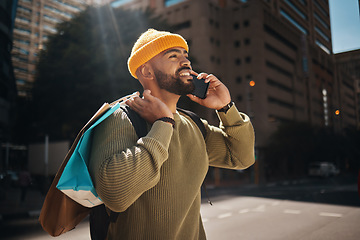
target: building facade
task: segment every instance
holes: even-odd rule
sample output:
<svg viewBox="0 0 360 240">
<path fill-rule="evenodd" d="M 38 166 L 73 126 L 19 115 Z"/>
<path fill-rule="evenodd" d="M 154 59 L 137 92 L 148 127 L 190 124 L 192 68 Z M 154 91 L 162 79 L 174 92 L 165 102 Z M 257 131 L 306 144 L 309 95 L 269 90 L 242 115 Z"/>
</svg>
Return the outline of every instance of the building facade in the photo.
<svg viewBox="0 0 360 240">
<path fill-rule="evenodd" d="M 341 122 L 345 121 L 344 127 L 349 126 L 348 122 L 350 122 L 352 127 L 355 125 L 357 129 L 360 129 L 360 49 L 354 50 L 335 54 L 335 59 L 337 67 L 338 73 L 338 84 L 343 86 L 338 88 L 342 90 L 347 89 L 347 94 L 339 94 L 342 96 L 342 100 L 339 105 L 340 105 L 340 109 L 344 109 L 344 114 L 340 113 L 339 117 Z"/>
<path fill-rule="evenodd" d="M 34 81 L 36 64 L 40 50 L 44 48 L 44 44 L 50 35 L 57 32 L 56 27 L 57 24 L 71 19 L 75 14 L 85 9 L 88 1 L 80 0 L 19 0 L 16 15 L 14 31 L 12 56 L 18 94 L 21 97 L 27 98 L 31 99 L 31 89 Z"/>
<path fill-rule="evenodd" d="M 9 142 L 11 137 L 11 129 L 13 121 L 12 110 L 15 104 L 16 98 L 16 91 L 15 78 L 13 72 L 13 68 L 11 58 L 11 53 L 13 38 L 13 32 L 17 2 L 9 0 L 7 1 L 1 1 L 0 4 L 0 171 L 3 164 L 2 146 L 5 142 Z"/>
<path fill-rule="evenodd" d="M 169 22 L 182 35 L 189 41 L 191 58 L 195 59 L 193 66 L 196 71 L 203 71 L 213 73 L 217 76 L 229 87 L 233 99 L 240 110 L 249 114 L 256 130 L 258 148 L 265 145 L 270 135 L 277 127 L 279 123 L 295 121 L 302 122 L 309 122 L 314 126 L 334 127 L 336 102 L 335 85 L 335 65 L 333 59 L 329 11 L 329 5 L 327 0 L 241 0 L 237 1 L 217 0 L 151 0 L 147 1 L 131 0 L 118 0 L 112 2 L 112 6 L 128 8 L 151 8 Z M 208 110 L 206 117 L 212 121 L 216 121 L 216 116 Z"/>
</svg>

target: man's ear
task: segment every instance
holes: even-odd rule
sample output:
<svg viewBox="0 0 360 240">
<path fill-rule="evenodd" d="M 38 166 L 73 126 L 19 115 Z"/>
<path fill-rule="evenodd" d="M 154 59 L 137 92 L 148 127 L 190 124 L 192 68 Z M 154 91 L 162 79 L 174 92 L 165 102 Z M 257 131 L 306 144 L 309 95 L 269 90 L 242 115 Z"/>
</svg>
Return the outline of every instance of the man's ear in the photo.
<svg viewBox="0 0 360 240">
<path fill-rule="evenodd" d="M 150 64 L 146 63 L 142 65 L 138 68 L 136 73 L 138 78 L 139 78 L 142 77 L 140 78 L 152 79 L 154 75 L 153 74 L 152 68 L 151 68 Z"/>
</svg>

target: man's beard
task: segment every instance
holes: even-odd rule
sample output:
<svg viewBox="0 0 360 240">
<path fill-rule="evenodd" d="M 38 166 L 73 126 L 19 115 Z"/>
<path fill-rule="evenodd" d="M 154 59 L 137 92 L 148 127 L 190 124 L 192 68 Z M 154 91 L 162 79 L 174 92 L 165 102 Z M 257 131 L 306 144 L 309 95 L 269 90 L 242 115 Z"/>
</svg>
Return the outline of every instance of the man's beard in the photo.
<svg viewBox="0 0 360 240">
<path fill-rule="evenodd" d="M 182 96 L 185 95 L 190 94 L 194 91 L 195 87 L 194 83 L 192 81 L 188 82 L 184 82 L 180 79 L 179 72 L 184 69 L 190 69 L 185 67 L 186 68 L 181 68 L 176 72 L 174 76 L 170 75 L 171 74 L 166 74 L 155 68 L 154 70 L 154 74 L 160 88 L 166 90 L 171 93 Z"/>
</svg>

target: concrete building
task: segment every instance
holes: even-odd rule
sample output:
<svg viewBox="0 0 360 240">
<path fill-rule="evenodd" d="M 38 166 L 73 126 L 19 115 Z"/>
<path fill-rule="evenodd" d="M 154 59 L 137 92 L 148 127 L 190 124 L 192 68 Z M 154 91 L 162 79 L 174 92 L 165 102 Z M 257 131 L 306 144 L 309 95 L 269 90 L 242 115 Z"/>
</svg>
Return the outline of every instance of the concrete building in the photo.
<svg viewBox="0 0 360 240">
<path fill-rule="evenodd" d="M 239 1 L 213 0 L 151 0 L 147 1 L 133 0 L 118 0 L 112 2 L 112 6 L 132 9 L 149 7 L 165 19 L 182 35 L 190 42 L 190 57 L 194 59 L 193 67 L 197 71 L 202 71 L 214 73 L 229 87 L 233 99 L 240 110 L 248 113 L 251 117 L 256 130 L 257 148 L 265 145 L 270 135 L 281 122 L 298 121 L 305 121 L 318 126 L 334 127 L 335 98 L 334 67 L 332 48 L 328 0 L 243 0 Z M 216 121 L 216 116 L 209 110 L 206 117 L 212 121 Z"/>
<path fill-rule="evenodd" d="M 12 56 L 17 87 L 19 97 L 31 98 L 31 90 L 34 79 L 37 60 L 39 51 L 44 48 L 44 44 L 50 35 L 56 33 L 56 25 L 61 22 L 69 20 L 78 12 L 86 8 L 88 1 L 80 0 L 19 0 L 16 15 L 13 43 L 14 45 L 12 53 Z"/>
<path fill-rule="evenodd" d="M 9 0 L 5 1 L 0 1 L 0 170 L 4 164 L 2 159 L 7 157 L 2 153 L 2 147 L 3 143 L 11 141 L 11 125 L 13 122 L 12 115 L 11 111 L 15 104 L 16 96 L 16 91 L 15 78 L 13 72 L 13 68 L 11 60 L 11 53 L 13 36 L 13 32 L 17 2 L 18 1 L 14 1 Z"/>
<path fill-rule="evenodd" d="M 344 114 L 341 114 L 340 117 L 341 122 L 345 121 L 344 127 L 349 125 L 348 122 L 350 122 L 353 130 L 355 127 L 360 130 L 360 49 L 335 54 L 335 59 L 337 67 L 338 73 L 338 84 L 344 85 L 338 89 L 347 89 L 347 94 L 339 94 L 342 96 L 342 100 L 339 105 L 339 108 L 344 110 Z"/>
</svg>

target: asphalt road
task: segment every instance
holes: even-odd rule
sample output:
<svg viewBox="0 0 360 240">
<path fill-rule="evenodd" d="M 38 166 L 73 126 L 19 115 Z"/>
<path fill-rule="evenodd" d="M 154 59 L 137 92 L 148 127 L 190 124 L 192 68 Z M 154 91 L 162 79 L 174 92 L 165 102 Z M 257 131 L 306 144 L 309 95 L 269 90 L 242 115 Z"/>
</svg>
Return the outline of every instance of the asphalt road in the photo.
<svg viewBox="0 0 360 240">
<path fill-rule="evenodd" d="M 327 239 L 356 240 L 360 239 L 360 201 L 357 191 L 356 178 L 352 177 L 326 179 L 306 179 L 299 181 L 288 181 L 270 184 L 261 187 L 255 186 L 245 186 L 219 189 L 208 187 L 208 193 L 214 205 L 210 206 L 204 198 L 201 211 L 208 240 L 220 240 L 244 239 L 251 240 L 262 239 L 291 240 L 295 239 L 318 240 Z M 37 240 L 54 239 L 42 231 L 35 218 L 10 221 L 2 224 L 0 235 L 0 239 L 30 239 Z M 80 240 L 90 240 L 88 224 L 86 220 L 74 230 L 55 239 Z"/>
</svg>

